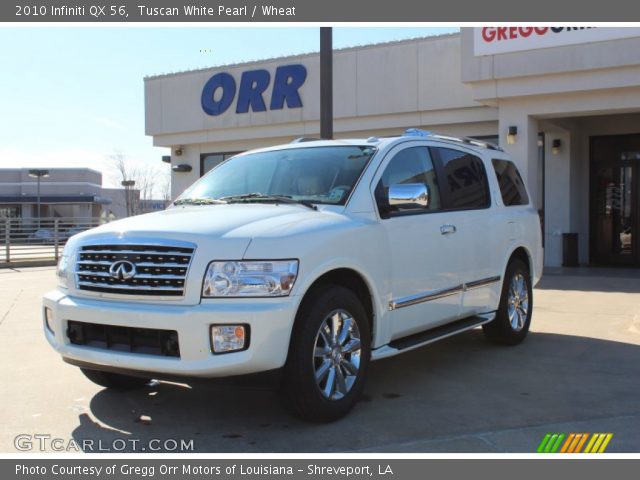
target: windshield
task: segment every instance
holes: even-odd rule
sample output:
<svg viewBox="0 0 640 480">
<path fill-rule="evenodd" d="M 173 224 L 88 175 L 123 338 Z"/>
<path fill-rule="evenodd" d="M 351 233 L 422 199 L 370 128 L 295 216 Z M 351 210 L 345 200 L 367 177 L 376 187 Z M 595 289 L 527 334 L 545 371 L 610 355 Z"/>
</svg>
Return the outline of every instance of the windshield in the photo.
<svg viewBox="0 0 640 480">
<path fill-rule="evenodd" d="M 242 201 L 242 202 L 274 200 L 287 198 L 302 203 L 344 205 L 362 172 L 375 151 L 373 146 L 330 146 L 298 148 L 252 153 L 234 157 L 219 165 L 185 191 L 175 203 L 210 203 Z"/>
</svg>

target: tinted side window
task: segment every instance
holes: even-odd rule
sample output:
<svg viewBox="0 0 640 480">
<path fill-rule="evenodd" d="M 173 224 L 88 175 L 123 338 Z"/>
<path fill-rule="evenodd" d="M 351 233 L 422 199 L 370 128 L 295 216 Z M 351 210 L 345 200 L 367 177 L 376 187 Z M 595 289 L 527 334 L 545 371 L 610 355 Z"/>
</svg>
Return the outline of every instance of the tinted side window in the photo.
<svg viewBox="0 0 640 480">
<path fill-rule="evenodd" d="M 391 160 L 387 166 L 375 190 L 375 194 L 380 213 L 383 217 L 399 213 L 431 212 L 441 210 L 440 191 L 433 163 L 428 148 L 424 147 L 411 147 L 398 152 Z M 389 186 L 395 184 L 412 184 L 418 182 L 427 186 L 429 194 L 429 205 L 425 208 L 401 209 L 391 208 L 388 203 L 388 194 Z"/>
<path fill-rule="evenodd" d="M 485 168 L 481 159 L 471 154 L 453 149 L 437 147 L 433 149 L 439 157 L 445 177 L 442 186 L 447 198 L 447 208 L 454 209 L 462 209 L 485 208 L 490 205 L 490 197 Z"/>
<path fill-rule="evenodd" d="M 500 188 L 501 194 L 505 206 L 527 205 L 529 201 L 524 183 L 517 168 L 513 162 L 504 160 L 493 159 L 492 162 Z"/>
</svg>

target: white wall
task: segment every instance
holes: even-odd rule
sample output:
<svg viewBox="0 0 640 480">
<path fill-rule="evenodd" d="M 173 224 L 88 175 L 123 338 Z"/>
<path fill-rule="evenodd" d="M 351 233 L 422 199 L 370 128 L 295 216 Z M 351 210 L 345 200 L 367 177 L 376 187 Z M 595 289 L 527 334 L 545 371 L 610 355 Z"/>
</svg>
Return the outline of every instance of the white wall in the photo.
<svg viewBox="0 0 640 480">
<path fill-rule="evenodd" d="M 581 228 L 573 229 L 571 219 L 572 206 L 577 207 L 575 199 L 572 199 L 572 192 L 571 185 L 576 173 L 572 168 L 572 158 L 575 154 L 572 131 L 548 123 L 541 126 L 545 133 L 545 253 L 545 265 L 552 266 L 562 266 L 563 247 L 562 238 L 562 233 L 579 233 L 579 238 L 585 238 L 586 231 Z M 562 142 L 558 154 L 553 154 L 552 149 L 553 139 L 558 139 Z"/>
<path fill-rule="evenodd" d="M 171 147 L 182 146 L 183 154 L 179 157 L 173 155 L 171 163 L 191 165 L 191 173 L 172 173 L 172 197 L 176 196 L 199 177 L 200 153 L 239 151 L 285 143 L 302 136 L 319 137 L 319 54 L 314 54 L 295 56 L 154 77 L 145 79 L 145 109 L 146 133 L 153 136 L 154 145 Z M 395 135 L 411 127 L 422 127 L 459 135 L 496 135 L 497 109 L 478 104 L 473 99 L 472 88 L 462 83 L 460 77 L 461 50 L 459 34 L 449 35 L 338 50 L 334 52 L 334 131 L 337 138 L 377 135 Z M 239 88 L 242 71 L 265 68 L 273 79 L 277 66 L 302 63 L 307 69 L 307 79 L 299 91 L 304 107 L 296 109 L 285 108 L 277 111 L 235 113 L 235 100 L 226 112 L 218 116 L 207 115 L 202 109 L 200 99 L 203 86 L 212 75 L 222 71 L 231 73 Z M 273 90 L 271 83 L 263 95 L 267 107 Z"/>
<path fill-rule="evenodd" d="M 229 136 L 216 136 L 217 131 L 232 130 L 234 139 L 256 138 L 255 131 L 243 130 L 252 127 L 269 127 L 256 133 L 265 138 L 291 134 L 288 127 L 280 130 L 279 134 L 272 128 L 281 125 L 302 125 L 319 120 L 319 54 L 308 54 L 155 77 L 145 78 L 146 134 L 155 136 L 156 145 L 170 145 L 160 136 L 180 133 L 207 132 L 208 138 L 198 137 L 198 142 L 223 140 Z M 334 52 L 334 115 L 337 120 L 409 113 L 482 107 L 473 100 L 472 89 L 460 81 L 460 40 L 457 34 L 339 50 Z M 307 69 L 307 79 L 299 91 L 303 104 L 303 108 L 287 108 L 239 114 L 235 113 L 235 101 L 227 111 L 217 116 L 206 115 L 200 105 L 202 89 L 208 78 L 221 71 L 231 73 L 239 87 L 242 72 L 257 69 L 264 69 L 270 72 L 272 81 L 263 96 L 267 105 L 272 93 L 273 79 L 277 66 L 302 63 Z M 378 126 L 387 125 L 382 121 Z"/>
</svg>

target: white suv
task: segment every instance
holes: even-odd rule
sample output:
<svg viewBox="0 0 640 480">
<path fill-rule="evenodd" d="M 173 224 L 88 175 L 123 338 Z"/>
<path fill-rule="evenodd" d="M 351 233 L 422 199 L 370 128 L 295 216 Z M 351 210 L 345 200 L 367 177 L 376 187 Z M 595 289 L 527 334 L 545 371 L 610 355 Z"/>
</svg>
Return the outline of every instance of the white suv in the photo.
<svg viewBox="0 0 640 480">
<path fill-rule="evenodd" d="M 142 386 L 152 378 L 221 377 L 282 369 L 282 398 L 299 417 L 320 421 L 333 420 L 349 412 L 363 390 L 369 362 L 403 352 L 481 325 L 488 338 L 506 344 L 520 343 L 528 332 L 532 311 L 532 287 L 542 274 L 540 222 L 515 165 L 501 149 L 475 140 L 454 138 L 412 129 L 400 137 L 359 140 L 304 141 L 240 154 L 222 163 L 188 189 L 167 210 L 113 222 L 70 238 L 58 266 L 59 287 L 44 296 L 44 329 L 46 337 L 67 363 L 79 366 L 87 377 L 99 385 L 123 389 Z"/>
</svg>

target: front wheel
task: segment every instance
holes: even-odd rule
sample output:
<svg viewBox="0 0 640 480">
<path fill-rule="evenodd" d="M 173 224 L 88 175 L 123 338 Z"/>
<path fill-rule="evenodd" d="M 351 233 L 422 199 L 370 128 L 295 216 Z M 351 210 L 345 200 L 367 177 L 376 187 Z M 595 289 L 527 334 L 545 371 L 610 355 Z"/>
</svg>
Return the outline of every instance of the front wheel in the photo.
<svg viewBox="0 0 640 480">
<path fill-rule="evenodd" d="M 531 278 L 528 266 L 521 259 L 512 259 L 507 268 L 503 285 L 499 307 L 494 320 L 487 324 L 483 325 L 483 330 L 488 339 L 497 343 L 508 345 L 516 345 L 524 340 L 529 330 L 532 315 L 533 301 Z"/>
<path fill-rule="evenodd" d="M 324 422 L 336 420 L 347 414 L 356 403 L 364 387 L 370 356 L 370 330 L 368 316 L 358 297 L 350 290 L 339 286 L 330 286 L 318 291 L 302 306 L 295 323 L 281 391 L 283 402 L 293 414 L 306 420 Z"/>
</svg>

